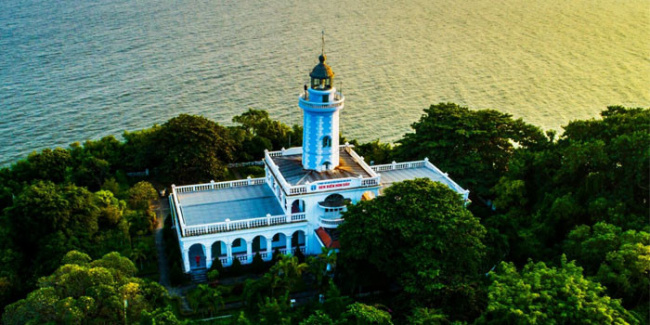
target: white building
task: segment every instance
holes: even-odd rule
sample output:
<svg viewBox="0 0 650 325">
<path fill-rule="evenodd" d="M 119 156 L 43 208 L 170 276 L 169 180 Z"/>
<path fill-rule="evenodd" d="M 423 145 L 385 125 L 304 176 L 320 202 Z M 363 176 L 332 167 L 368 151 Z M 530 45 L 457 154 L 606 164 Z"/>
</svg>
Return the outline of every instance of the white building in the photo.
<svg viewBox="0 0 650 325">
<path fill-rule="evenodd" d="M 303 112 L 303 146 L 271 152 L 265 151 L 264 164 L 266 177 L 262 178 L 172 187 L 170 199 L 173 222 L 179 241 L 185 272 L 200 271 L 210 267 L 215 260 L 229 267 L 236 258 L 243 264 L 251 263 L 255 254 L 259 253 L 264 260 L 270 260 L 274 250 L 290 254 L 299 249 L 306 254 L 319 254 L 323 246 L 338 248 L 335 228 L 344 221 L 340 214 L 347 204 L 374 198 L 394 182 L 423 177 L 443 183 L 467 199 L 470 192 L 462 188 L 427 160 L 370 166 L 347 144 L 339 145 L 339 112 L 343 109 L 345 98 L 333 85 L 334 74 L 322 54 L 311 74 L 311 87 L 299 96 L 299 106 Z"/>
</svg>

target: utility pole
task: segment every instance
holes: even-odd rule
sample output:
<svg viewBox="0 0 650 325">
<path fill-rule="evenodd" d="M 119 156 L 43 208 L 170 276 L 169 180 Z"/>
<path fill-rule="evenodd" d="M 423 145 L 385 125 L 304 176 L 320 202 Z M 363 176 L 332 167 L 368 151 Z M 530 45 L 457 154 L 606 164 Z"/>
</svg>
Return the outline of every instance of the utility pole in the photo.
<svg viewBox="0 0 650 325">
<path fill-rule="evenodd" d="M 126 299 L 124 299 L 124 324 L 127 325 L 127 314 L 128 300 Z"/>
</svg>

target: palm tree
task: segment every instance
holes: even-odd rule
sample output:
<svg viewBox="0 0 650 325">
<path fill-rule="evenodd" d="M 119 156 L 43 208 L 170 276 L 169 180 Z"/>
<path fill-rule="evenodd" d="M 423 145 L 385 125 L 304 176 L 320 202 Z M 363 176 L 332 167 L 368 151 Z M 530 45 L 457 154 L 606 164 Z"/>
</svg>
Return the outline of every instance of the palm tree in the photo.
<svg viewBox="0 0 650 325">
<path fill-rule="evenodd" d="M 147 250 L 147 246 L 142 242 L 138 242 L 138 244 L 133 248 L 132 248 L 130 256 L 131 260 L 135 262 L 139 262 L 140 268 L 141 271 L 143 268 L 143 261 L 147 260 L 148 259 Z"/>
<path fill-rule="evenodd" d="M 189 302 L 192 309 L 196 311 L 201 310 L 209 312 L 209 315 L 212 316 L 224 305 L 224 301 L 220 290 L 216 288 L 213 288 L 208 285 L 200 284 L 193 290 L 188 294 Z"/>
<path fill-rule="evenodd" d="M 275 288 L 282 288 L 289 292 L 294 287 L 297 282 L 301 280 L 303 273 L 310 267 L 305 263 L 299 263 L 298 259 L 294 256 L 282 255 L 269 271 L 266 276 L 270 276 L 272 293 L 274 293 Z"/>
</svg>

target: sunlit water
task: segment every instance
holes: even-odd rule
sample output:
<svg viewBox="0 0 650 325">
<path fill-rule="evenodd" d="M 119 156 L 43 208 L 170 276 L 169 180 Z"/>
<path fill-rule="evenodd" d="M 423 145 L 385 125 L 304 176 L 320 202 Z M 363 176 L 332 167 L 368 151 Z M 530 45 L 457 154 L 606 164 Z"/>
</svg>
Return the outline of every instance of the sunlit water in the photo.
<svg viewBox="0 0 650 325">
<path fill-rule="evenodd" d="M 249 108 L 267 109 L 275 117 L 290 125 L 302 121 L 296 99 L 320 53 L 320 30 L 326 29 L 326 51 L 338 85 L 347 97 L 342 119 L 342 132 L 350 139 L 396 141 L 430 104 L 449 100 L 475 109 L 495 108 L 547 129 L 558 129 L 569 120 L 595 117 L 608 105 L 649 106 L 650 100 L 650 3 L 646 0 L 555 0 L 533 1 L 511 0 L 426 0 L 404 1 L 378 0 L 317 1 L 279 0 L 253 1 L 157 0 L 1 0 L 0 11 L 0 165 L 7 164 L 32 151 L 148 127 L 182 113 L 200 114 L 224 124 L 230 124 L 231 117 Z"/>
</svg>

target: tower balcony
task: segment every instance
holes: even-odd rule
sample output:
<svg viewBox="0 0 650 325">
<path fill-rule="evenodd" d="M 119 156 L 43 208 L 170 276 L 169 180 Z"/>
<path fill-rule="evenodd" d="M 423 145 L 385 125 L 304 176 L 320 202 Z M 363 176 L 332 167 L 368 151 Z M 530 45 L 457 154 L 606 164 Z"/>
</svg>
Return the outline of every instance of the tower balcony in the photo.
<svg viewBox="0 0 650 325">
<path fill-rule="evenodd" d="M 339 216 L 338 218 L 328 218 L 327 216 L 323 215 L 324 216 L 319 216 L 319 223 L 320 227 L 327 228 L 336 228 L 345 221 L 344 220 L 344 219 Z"/>
<path fill-rule="evenodd" d="M 310 99 L 309 92 L 305 92 L 299 96 L 299 105 L 302 109 L 316 111 L 330 111 L 337 110 L 343 108 L 345 99 L 343 95 L 339 92 L 334 93 L 333 100 L 331 101 L 322 102 L 322 97 L 312 94 Z M 317 101 L 315 97 L 319 97 Z"/>
</svg>

